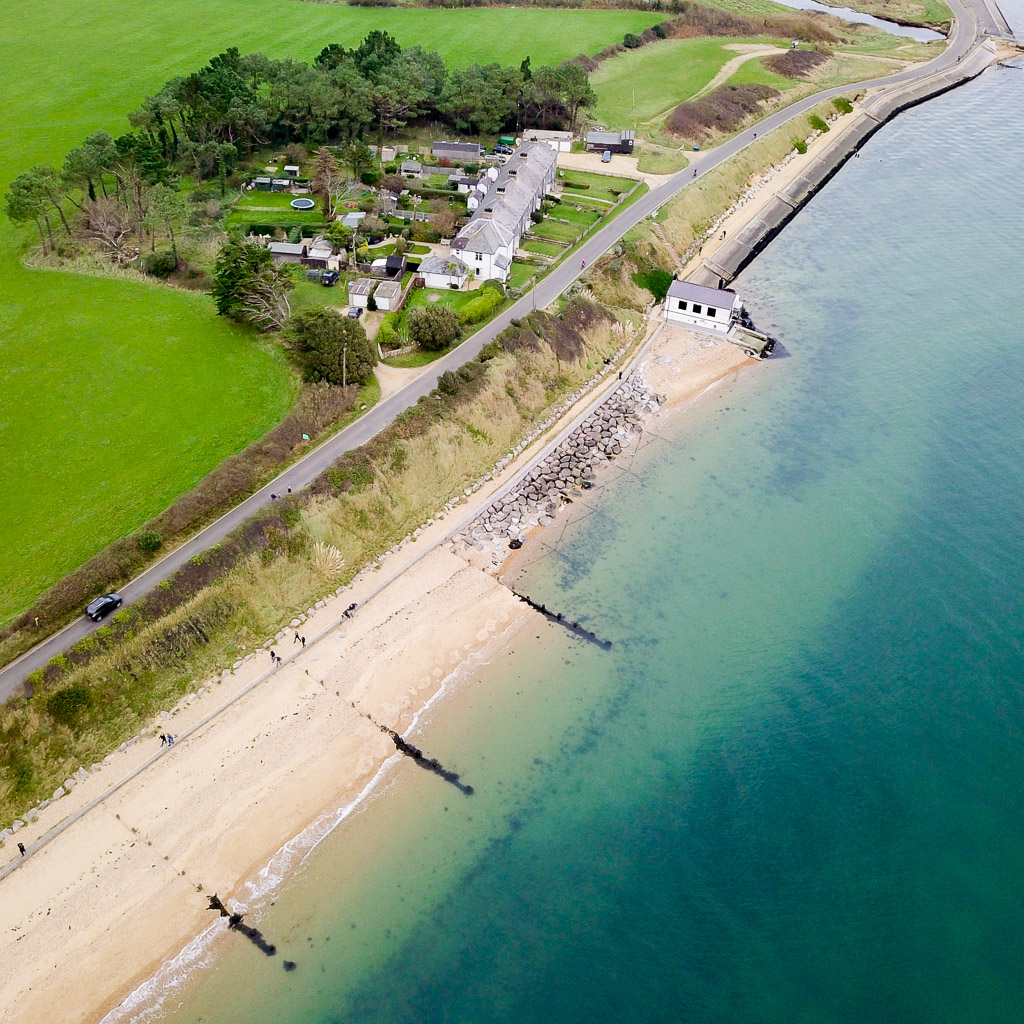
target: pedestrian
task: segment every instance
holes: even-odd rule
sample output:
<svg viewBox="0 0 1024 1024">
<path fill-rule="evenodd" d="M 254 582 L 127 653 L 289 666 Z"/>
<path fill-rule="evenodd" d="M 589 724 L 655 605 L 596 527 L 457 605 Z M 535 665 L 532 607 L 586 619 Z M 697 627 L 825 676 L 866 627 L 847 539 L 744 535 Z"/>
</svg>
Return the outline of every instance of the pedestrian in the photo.
<svg viewBox="0 0 1024 1024">
<path fill-rule="evenodd" d="M 296 633 L 293 638 L 293 644 L 299 641 L 299 635 Z"/>
<path fill-rule="evenodd" d="M 165 745 L 167 741 L 167 737 L 166 734 L 160 734 L 161 746 Z"/>
<path fill-rule="evenodd" d="M 618 379 L 621 380 L 623 376 L 623 372 L 620 370 L 618 374 Z"/>
<path fill-rule="evenodd" d="M 270 498 L 271 496 L 271 500 L 276 500 L 278 496 L 277 495 L 276 493 L 271 493 Z"/>
<path fill-rule="evenodd" d="M 167 734 L 167 738 L 168 746 L 173 745 L 174 741 L 174 739 L 173 735 L 169 734 Z"/>
<path fill-rule="evenodd" d="M 20 854 L 23 858 L 26 854 L 26 848 L 22 842 L 18 842 L 17 846 L 20 852 Z"/>
<path fill-rule="evenodd" d="M 694 179 L 697 175 L 697 171 L 698 170 L 694 169 L 693 173 L 693 177 Z"/>
<path fill-rule="evenodd" d="M 270 649 L 269 653 L 272 662 L 273 664 L 276 660 L 276 655 L 274 651 Z"/>
<path fill-rule="evenodd" d="M 300 638 L 301 640 L 301 644 L 303 648 L 306 646 L 306 639 L 304 636 Z"/>
</svg>

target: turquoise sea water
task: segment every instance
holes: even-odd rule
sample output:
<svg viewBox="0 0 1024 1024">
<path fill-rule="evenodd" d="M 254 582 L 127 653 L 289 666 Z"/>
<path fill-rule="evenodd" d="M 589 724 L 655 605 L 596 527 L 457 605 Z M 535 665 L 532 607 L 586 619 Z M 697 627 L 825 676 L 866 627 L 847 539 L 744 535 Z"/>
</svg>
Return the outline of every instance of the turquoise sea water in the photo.
<svg viewBox="0 0 1024 1024">
<path fill-rule="evenodd" d="M 1024 751 L 1024 463 L 1024 366 L 1020 323 L 1024 72 L 1000 69 L 887 125 L 737 282 L 757 321 L 780 335 L 787 353 L 715 393 L 612 473 L 594 501 L 519 581 L 533 596 L 578 615 L 616 643 L 609 653 L 576 644 L 548 625 L 529 632 L 426 720 L 416 740 L 477 788 L 470 799 L 406 762 L 393 773 L 384 793 L 330 836 L 263 914 L 259 925 L 281 952 L 272 962 L 241 941 L 221 943 L 215 969 L 199 973 L 178 1000 L 174 1022 L 316 1024 L 343 1022 L 733 1022 L 1017 1024 L 1024 1015 Z"/>
</svg>

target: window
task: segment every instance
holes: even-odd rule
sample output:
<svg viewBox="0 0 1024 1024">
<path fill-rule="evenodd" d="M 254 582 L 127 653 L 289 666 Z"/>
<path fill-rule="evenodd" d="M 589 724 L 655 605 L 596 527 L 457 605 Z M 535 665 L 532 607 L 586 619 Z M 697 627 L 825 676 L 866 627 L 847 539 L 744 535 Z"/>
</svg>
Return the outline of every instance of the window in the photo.
<svg viewBox="0 0 1024 1024">
<path fill-rule="evenodd" d="M 717 308 L 708 306 L 706 311 L 706 315 L 713 318 L 717 316 Z"/>
<path fill-rule="evenodd" d="M 695 314 L 702 314 L 702 305 L 695 303 L 693 303 L 692 309 Z"/>
<path fill-rule="evenodd" d="M 678 309 L 681 311 L 685 311 L 687 307 L 686 301 L 682 300 L 678 300 Z"/>
<path fill-rule="evenodd" d="M 478 262 L 482 261 L 482 254 L 480 253 L 475 253 L 475 258 Z"/>
</svg>

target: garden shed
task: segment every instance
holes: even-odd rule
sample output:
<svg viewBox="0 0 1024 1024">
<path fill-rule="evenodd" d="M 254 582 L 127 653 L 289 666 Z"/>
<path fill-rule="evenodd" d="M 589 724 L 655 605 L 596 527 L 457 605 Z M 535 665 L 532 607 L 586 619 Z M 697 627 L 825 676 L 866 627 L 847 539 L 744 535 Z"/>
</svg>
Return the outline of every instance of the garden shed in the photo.
<svg viewBox="0 0 1024 1024">
<path fill-rule="evenodd" d="M 351 306 L 366 308 L 377 282 L 370 278 L 359 278 L 349 283 L 348 288 L 349 302 Z"/>
<path fill-rule="evenodd" d="M 400 281 L 387 280 L 378 284 L 374 296 L 378 309 L 384 311 L 395 311 L 401 308 L 403 297 L 403 289 Z"/>
</svg>

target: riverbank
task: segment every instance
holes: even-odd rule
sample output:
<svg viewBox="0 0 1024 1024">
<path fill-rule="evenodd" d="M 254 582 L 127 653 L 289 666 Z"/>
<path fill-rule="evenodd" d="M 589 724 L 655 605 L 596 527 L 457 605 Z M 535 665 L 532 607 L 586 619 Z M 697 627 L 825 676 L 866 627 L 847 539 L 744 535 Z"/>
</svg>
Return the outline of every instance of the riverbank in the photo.
<svg viewBox="0 0 1024 1024">
<path fill-rule="evenodd" d="M 388 560 L 389 578 L 370 572 L 281 638 L 274 647 L 286 660 L 277 668 L 263 649 L 162 717 L 136 742 L 110 757 L 17 834 L 33 854 L 0 882 L 9 924 L 0 937 L 0 956 L 7 965 L 0 996 L 12 1024 L 37 1020 L 95 1021 L 214 922 L 205 901 L 215 891 L 225 900 L 253 900 L 248 884 L 287 843 L 286 871 L 350 808 L 395 755 L 393 743 L 359 713 L 404 734 L 427 704 L 498 644 L 506 644 L 534 614 L 491 576 L 439 546 L 460 522 L 438 522 Z M 748 361 L 739 350 L 725 344 L 706 347 L 674 328 L 662 331 L 640 358 L 666 371 L 666 406 Z M 484 507 L 523 467 L 517 459 L 472 498 L 461 523 Z M 618 382 L 612 373 L 582 401 L 593 409 Z M 547 434 L 554 441 L 580 417 L 575 406 Z M 31 845 L 63 819 L 67 827 L 36 851 Z M 172 748 L 162 746 L 158 734 L 169 731 L 176 737 Z M 359 610 L 349 619 L 343 613 L 354 601 Z M 528 452 L 528 464 L 543 454 Z"/>
</svg>

